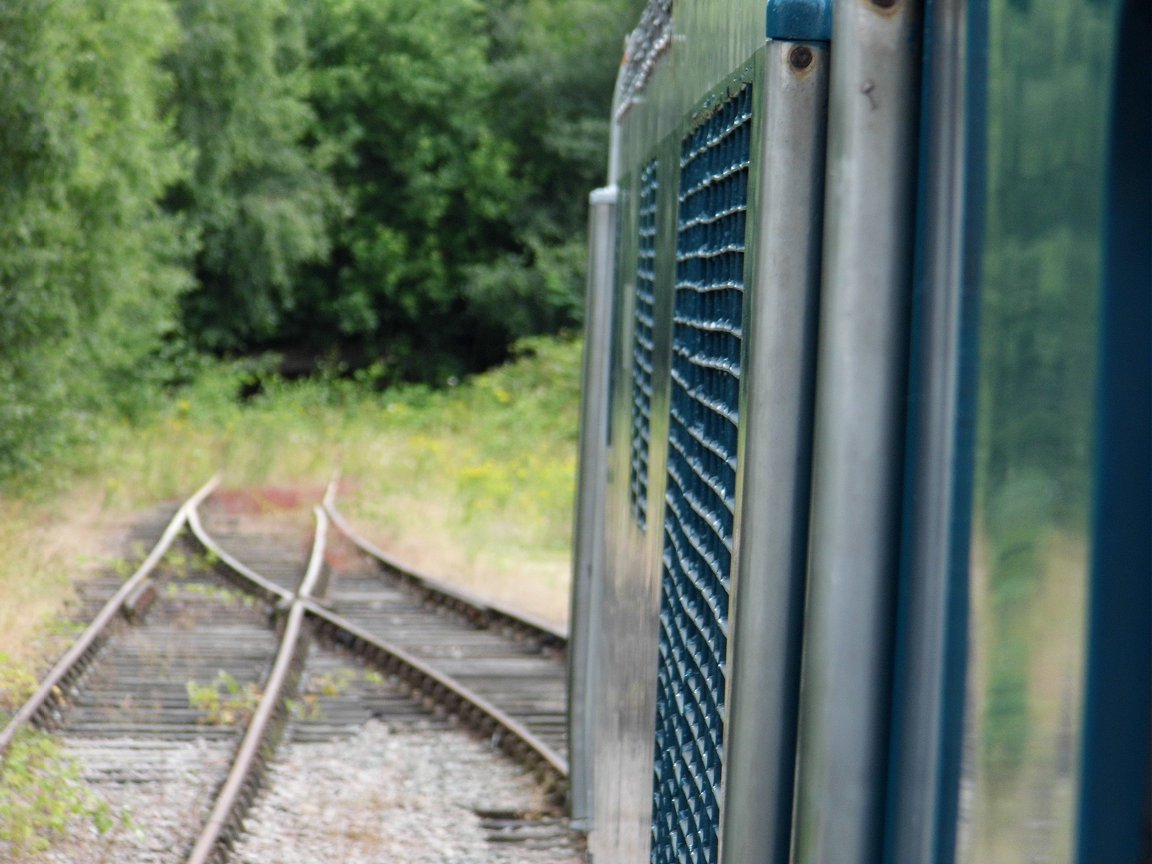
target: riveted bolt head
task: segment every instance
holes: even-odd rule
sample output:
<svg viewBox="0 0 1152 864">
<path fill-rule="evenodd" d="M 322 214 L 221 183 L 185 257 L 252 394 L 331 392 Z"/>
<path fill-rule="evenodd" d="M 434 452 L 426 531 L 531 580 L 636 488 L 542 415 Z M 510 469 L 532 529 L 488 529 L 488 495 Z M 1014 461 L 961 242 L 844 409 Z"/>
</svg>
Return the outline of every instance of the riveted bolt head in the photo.
<svg viewBox="0 0 1152 864">
<path fill-rule="evenodd" d="M 801 70 L 808 68 L 813 61 L 813 52 L 808 46 L 795 46 L 789 53 L 789 63 L 794 69 Z"/>
</svg>

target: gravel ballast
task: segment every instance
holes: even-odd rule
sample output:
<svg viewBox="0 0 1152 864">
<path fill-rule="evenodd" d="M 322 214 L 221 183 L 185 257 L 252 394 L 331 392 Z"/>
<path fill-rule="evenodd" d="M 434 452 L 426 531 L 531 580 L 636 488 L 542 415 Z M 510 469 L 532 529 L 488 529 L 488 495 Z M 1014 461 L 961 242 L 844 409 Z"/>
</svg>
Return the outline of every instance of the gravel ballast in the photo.
<svg viewBox="0 0 1152 864">
<path fill-rule="evenodd" d="M 541 812 L 548 806 L 533 778 L 482 741 L 459 729 L 391 730 L 383 723 L 371 722 L 354 737 L 338 742 L 286 745 L 269 774 L 267 789 L 245 821 L 246 835 L 233 860 L 246 864 L 366 864 L 386 861 L 425 864 L 578 864 L 584 859 L 567 838 L 542 848 L 520 843 L 492 842 L 477 812 Z"/>
</svg>

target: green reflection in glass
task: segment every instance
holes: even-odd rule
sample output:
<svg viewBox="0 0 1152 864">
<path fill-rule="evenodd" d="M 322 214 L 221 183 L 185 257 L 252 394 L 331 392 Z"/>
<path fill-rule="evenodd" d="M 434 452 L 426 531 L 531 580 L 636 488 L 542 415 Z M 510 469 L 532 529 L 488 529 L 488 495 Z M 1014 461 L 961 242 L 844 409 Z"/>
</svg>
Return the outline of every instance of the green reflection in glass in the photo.
<svg viewBox="0 0 1152 864">
<path fill-rule="evenodd" d="M 1107 3 L 1078 0 L 990 0 L 988 6 L 985 209 L 980 268 L 979 386 L 971 570 L 971 627 L 960 861 L 984 864 L 1032 864 L 1071 861 L 1084 646 L 1097 308 L 1114 14 Z"/>
</svg>

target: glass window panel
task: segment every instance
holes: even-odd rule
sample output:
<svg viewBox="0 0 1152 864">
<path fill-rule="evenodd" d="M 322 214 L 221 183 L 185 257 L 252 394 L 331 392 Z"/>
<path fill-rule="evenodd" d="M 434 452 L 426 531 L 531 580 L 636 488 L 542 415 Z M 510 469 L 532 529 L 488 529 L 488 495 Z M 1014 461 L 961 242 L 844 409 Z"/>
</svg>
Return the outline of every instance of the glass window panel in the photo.
<svg viewBox="0 0 1152 864">
<path fill-rule="evenodd" d="M 992 0 L 974 11 L 972 34 L 977 44 L 986 35 L 988 53 L 972 50 L 973 62 L 987 64 L 974 78 L 973 104 L 986 99 L 986 112 L 973 127 L 973 150 L 984 155 L 984 173 L 970 202 L 971 225 L 981 227 L 971 272 L 979 279 L 978 385 L 974 493 L 970 547 L 970 640 L 958 860 L 967 864 L 1035 864 L 1072 861 L 1085 645 L 1085 603 L 1089 554 L 1096 346 L 1114 13 L 1107 3 L 1091 0 Z"/>
</svg>

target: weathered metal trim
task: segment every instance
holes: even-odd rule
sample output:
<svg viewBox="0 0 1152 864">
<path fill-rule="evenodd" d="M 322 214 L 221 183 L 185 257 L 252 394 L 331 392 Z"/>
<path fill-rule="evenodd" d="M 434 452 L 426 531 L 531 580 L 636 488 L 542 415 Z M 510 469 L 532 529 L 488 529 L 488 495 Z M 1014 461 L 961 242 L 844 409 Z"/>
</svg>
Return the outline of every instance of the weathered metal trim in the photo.
<svg viewBox="0 0 1152 864">
<path fill-rule="evenodd" d="M 804 41 L 828 42 L 832 37 L 833 21 L 833 0 L 768 0 L 766 14 L 766 34 L 768 39 L 799 42 Z"/>
<path fill-rule="evenodd" d="M 916 349 L 910 360 L 911 369 L 907 491 L 898 640 L 895 655 L 889 830 L 884 860 L 890 864 L 939 864 L 953 860 L 956 842 L 960 755 L 963 744 L 963 699 L 967 604 L 966 513 L 970 508 L 970 471 L 965 470 L 971 447 L 965 429 L 971 418 L 971 387 L 965 339 L 973 298 L 965 293 L 964 234 L 971 227 L 966 215 L 969 151 L 966 132 L 969 110 L 966 98 L 968 12 L 966 0 L 938 0 L 927 9 L 922 132 L 924 141 L 919 194 L 918 263 L 913 322 Z"/>
<path fill-rule="evenodd" d="M 884 826 L 891 695 L 891 656 L 899 559 L 908 338 L 919 91 L 920 0 L 860 0 L 838 6 L 834 24 L 835 59 L 831 69 L 824 235 L 818 351 L 808 583 L 803 645 L 799 751 L 792 861 L 796 864 L 870 864 L 880 860 Z"/>
<path fill-rule="evenodd" d="M 578 830 L 587 830 L 593 814 L 596 691 L 598 686 L 599 640 L 605 562 L 603 514 L 607 471 L 607 414 L 610 350 L 619 190 L 613 186 L 592 191 L 589 201 L 589 265 L 586 304 L 586 326 L 582 379 L 585 383 L 581 406 L 580 463 L 574 533 L 575 540 L 570 610 L 571 649 L 568 656 L 569 763 L 572 767 L 569 802 L 571 819 Z"/>
</svg>

